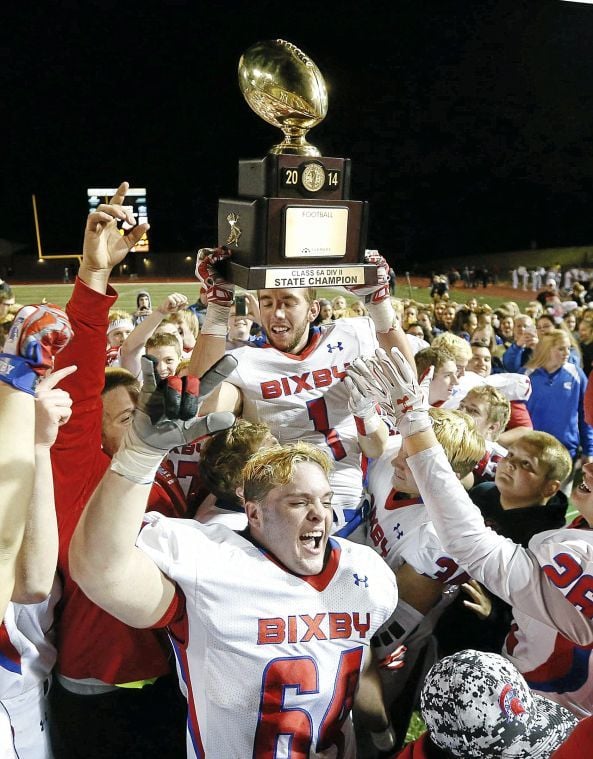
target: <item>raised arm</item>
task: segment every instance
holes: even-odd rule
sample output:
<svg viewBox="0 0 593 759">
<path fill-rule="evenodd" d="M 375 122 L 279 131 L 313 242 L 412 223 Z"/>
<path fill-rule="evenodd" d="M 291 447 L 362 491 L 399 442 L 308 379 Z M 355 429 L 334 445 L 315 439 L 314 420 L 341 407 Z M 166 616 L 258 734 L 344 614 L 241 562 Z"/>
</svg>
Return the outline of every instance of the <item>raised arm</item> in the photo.
<svg viewBox="0 0 593 759">
<path fill-rule="evenodd" d="M 125 623 L 137 627 L 148 627 L 158 623 L 171 602 L 175 591 L 174 585 L 135 544 L 142 522 L 152 482 L 162 459 L 169 450 L 231 426 L 235 418 L 230 414 L 213 414 L 206 417 L 195 417 L 199 403 L 236 365 L 234 358 L 226 357 L 199 381 L 194 377 L 172 377 L 156 386 L 153 363 L 147 358 L 142 357 L 144 381 L 137 412 L 121 446 L 79 521 L 70 546 L 70 567 L 73 578 L 92 601 Z"/>
<path fill-rule="evenodd" d="M 234 300 L 234 285 L 226 281 L 220 271 L 220 266 L 230 257 L 230 252 L 223 248 L 214 249 L 202 248 L 198 253 L 196 268 L 196 277 L 202 282 L 206 292 L 207 304 L 206 316 L 190 360 L 189 373 L 194 376 L 200 377 L 225 354 L 229 312 Z"/>
<path fill-rule="evenodd" d="M 53 373 L 39 382 L 36 390 L 35 413 L 35 470 L 32 496 L 28 507 L 24 535 L 18 557 L 12 601 L 25 604 L 36 603 L 45 599 L 50 592 L 56 570 L 58 550 L 58 531 L 54 500 L 53 478 L 51 464 L 50 449 L 56 439 L 59 427 L 66 423 L 70 417 L 72 402 L 68 393 L 55 387 L 63 378 L 77 370 L 72 366 Z"/>
<path fill-rule="evenodd" d="M 348 287 L 346 289 L 359 297 L 364 297 L 369 314 L 375 326 L 378 341 L 381 348 L 388 352 L 395 347 L 401 352 L 413 368 L 414 362 L 412 350 L 398 319 L 391 301 L 389 286 L 389 265 L 383 256 L 376 250 L 367 250 L 365 254 L 365 262 L 376 265 L 377 273 L 377 284 L 370 286 L 365 285 Z"/>
<path fill-rule="evenodd" d="M 22 540 L 28 506 L 30 502 L 33 489 L 34 471 L 34 397 L 0 381 L 0 445 L 2 452 L 2 477 L 0 481 L 0 618 L 3 618 L 12 595 L 15 581 L 15 567 Z"/>
<path fill-rule="evenodd" d="M 136 224 L 135 218 L 123 205 L 129 186 L 129 182 L 122 182 L 109 204 L 100 204 L 94 212 L 89 214 L 86 223 L 83 246 L 83 257 L 78 276 L 87 286 L 98 293 L 105 294 L 112 269 L 123 261 L 130 249 L 138 243 L 143 235 L 149 228 L 148 224 Z M 117 227 L 117 220 L 126 220 L 132 227 L 127 234 L 121 235 Z"/>
<path fill-rule="evenodd" d="M 140 359 L 144 352 L 145 343 L 154 333 L 164 318 L 187 307 L 187 297 L 179 293 L 172 293 L 166 297 L 163 303 L 134 328 L 121 347 L 120 354 L 121 366 L 129 371 L 138 379 L 141 375 L 141 366 Z"/>
<path fill-rule="evenodd" d="M 455 475 L 431 427 L 426 395 L 416 381 L 413 371 L 401 354 L 393 350 L 391 360 L 384 355 L 375 370 L 380 383 L 391 387 L 395 419 L 409 456 L 407 460 L 442 545 L 471 576 L 500 598 L 530 616 L 552 626 L 580 645 L 589 645 L 593 640 L 593 625 L 551 585 L 533 553 L 486 527 L 482 516 Z"/>
<path fill-rule="evenodd" d="M 25 528 L 27 513 L 33 492 L 35 465 L 34 435 L 35 427 L 34 396 L 40 380 L 53 366 L 55 354 L 64 348 L 71 336 L 70 326 L 65 314 L 58 308 L 48 304 L 40 306 L 26 306 L 17 313 L 4 347 L 4 353 L 0 354 L 0 444 L 3 454 L 2 476 L 0 480 L 0 618 L 3 617 L 14 590 L 16 566 Z"/>
</svg>

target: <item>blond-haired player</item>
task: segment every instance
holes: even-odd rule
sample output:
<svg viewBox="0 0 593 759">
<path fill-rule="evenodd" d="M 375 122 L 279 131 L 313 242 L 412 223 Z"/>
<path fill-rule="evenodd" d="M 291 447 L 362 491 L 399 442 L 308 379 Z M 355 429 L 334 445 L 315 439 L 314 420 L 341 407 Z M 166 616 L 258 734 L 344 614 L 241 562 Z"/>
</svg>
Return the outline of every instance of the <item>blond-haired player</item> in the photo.
<svg viewBox="0 0 593 759">
<path fill-rule="evenodd" d="M 135 545 L 154 470 L 167 450 L 217 427 L 228 426 L 228 413 L 182 421 L 178 416 L 186 399 L 180 398 L 179 411 L 152 424 L 145 410 L 164 409 L 164 399 L 154 390 L 156 384 L 148 366 L 141 401 L 129 434 L 84 513 L 71 547 L 72 572 L 92 599 L 133 626 L 168 626 L 187 691 L 189 710 L 187 748 L 189 757 L 216 754 L 244 757 L 299 750 L 305 756 L 322 757 L 339 747 L 345 759 L 356 756 L 347 718 L 372 632 L 389 616 L 398 599 L 391 570 L 369 548 L 329 537 L 332 523 L 331 490 L 327 476 L 331 466 L 325 454 L 307 444 L 273 448 L 256 454 L 245 469 L 243 487 L 248 527 L 241 535 L 219 525 L 205 527 L 192 520 L 172 520 L 151 514 Z M 202 379 L 204 394 L 231 369 L 229 356 Z"/>
</svg>

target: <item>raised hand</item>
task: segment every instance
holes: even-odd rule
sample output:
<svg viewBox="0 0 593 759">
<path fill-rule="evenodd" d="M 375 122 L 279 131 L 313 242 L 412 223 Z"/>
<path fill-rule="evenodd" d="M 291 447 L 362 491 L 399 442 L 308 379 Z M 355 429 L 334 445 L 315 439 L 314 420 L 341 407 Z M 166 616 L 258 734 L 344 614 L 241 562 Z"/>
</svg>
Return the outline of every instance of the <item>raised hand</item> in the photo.
<svg viewBox="0 0 593 759">
<path fill-rule="evenodd" d="M 188 303 L 188 299 L 185 295 L 178 293 L 170 293 L 158 308 L 159 312 L 165 316 L 174 314 L 186 308 Z"/>
<path fill-rule="evenodd" d="M 123 261 L 130 249 L 136 245 L 149 228 L 148 224 L 137 225 L 133 214 L 123 206 L 129 186 L 128 182 L 122 182 L 109 204 L 100 204 L 95 211 L 88 216 L 85 228 L 83 248 L 83 266 L 93 272 L 105 272 L 109 274 L 114 267 Z M 123 236 L 117 227 L 117 220 L 123 220 L 133 227 Z"/>
<path fill-rule="evenodd" d="M 40 380 L 36 388 L 35 399 L 35 445 L 50 447 L 54 444 L 58 433 L 59 427 L 67 423 L 72 413 L 72 400 L 67 392 L 56 387 L 62 379 L 76 371 L 77 366 L 69 366 L 47 375 Z"/>
<path fill-rule="evenodd" d="M 216 412 L 201 417 L 197 415 L 199 406 L 204 398 L 228 376 L 236 366 L 236 359 L 226 355 L 199 380 L 195 377 L 171 377 L 157 383 L 154 364 L 149 356 L 143 356 L 142 361 L 143 385 L 133 423 L 128 429 L 120 449 L 113 458 L 111 468 L 128 479 L 140 483 L 151 483 L 163 457 L 169 450 L 233 426 L 235 416 L 228 412 Z"/>
<path fill-rule="evenodd" d="M 432 368 L 419 384 L 414 371 L 403 355 L 397 348 L 392 348 L 391 359 L 383 349 L 377 349 L 374 357 L 363 361 L 364 369 L 355 361 L 347 370 L 348 377 L 357 377 L 362 387 L 368 388 L 382 408 L 393 418 L 401 434 L 405 437 L 427 429 L 432 425 L 428 413 L 428 391 L 433 372 Z"/>
<path fill-rule="evenodd" d="M 197 278 L 204 286 L 208 303 L 230 308 L 233 303 L 235 286 L 231 283 L 227 282 L 220 271 L 220 264 L 225 261 L 231 256 L 231 252 L 225 248 L 203 248 L 198 251 L 195 273 Z"/>
<path fill-rule="evenodd" d="M 377 285 L 359 285 L 346 287 L 347 290 L 360 297 L 364 297 L 367 303 L 378 303 L 389 298 L 389 265 L 384 257 L 376 250 L 365 250 L 365 263 L 376 265 L 377 275 Z"/>
<path fill-rule="evenodd" d="M 34 395 L 37 384 L 40 378 L 53 368 L 54 358 L 69 342 L 73 335 L 69 320 L 65 312 L 53 304 L 30 305 L 21 308 L 14 319 L 4 346 L 4 351 L 0 356 L 0 379 L 18 389 Z"/>
<path fill-rule="evenodd" d="M 471 600 L 464 600 L 463 604 L 477 615 L 480 619 L 485 620 L 489 617 L 492 611 L 492 605 L 490 597 L 483 587 L 475 580 L 470 580 L 469 582 L 463 583 L 461 587 L 464 592 L 469 596 Z"/>
</svg>

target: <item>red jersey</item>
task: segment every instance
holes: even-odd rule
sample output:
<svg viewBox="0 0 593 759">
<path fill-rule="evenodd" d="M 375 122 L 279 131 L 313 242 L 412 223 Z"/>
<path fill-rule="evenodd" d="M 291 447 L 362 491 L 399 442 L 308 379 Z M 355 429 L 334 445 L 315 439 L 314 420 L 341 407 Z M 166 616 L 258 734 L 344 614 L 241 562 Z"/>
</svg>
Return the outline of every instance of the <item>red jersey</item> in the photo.
<svg viewBox="0 0 593 759">
<path fill-rule="evenodd" d="M 110 684 L 120 684 L 159 676 L 170 672 L 168 644 L 159 632 L 132 628 L 115 619 L 89 600 L 69 575 L 68 552 L 72 535 L 84 508 L 111 461 L 101 448 L 102 405 L 101 394 L 104 385 L 105 343 L 109 311 L 117 298 L 117 293 L 109 286 L 106 296 L 93 291 L 77 278 L 71 298 L 66 308 L 74 331 L 73 341 L 57 356 L 55 370 L 75 363 L 79 370 L 61 382 L 61 387 L 70 393 L 73 401 L 73 414 L 67 425 L 63 426 L 51 451 L 57 516 L 60 539 L 58 567 L 63 583 L 63 595 L 58 608 L 57 626 L 58 670 L 60 674 L 73 679 L 94 678 Z M 185 513 L 185 501 L 175 477 L 161 467 L 150 495 L 148 510 L 156 510 L 168 516 L 179 517 Z"/>
</svg>

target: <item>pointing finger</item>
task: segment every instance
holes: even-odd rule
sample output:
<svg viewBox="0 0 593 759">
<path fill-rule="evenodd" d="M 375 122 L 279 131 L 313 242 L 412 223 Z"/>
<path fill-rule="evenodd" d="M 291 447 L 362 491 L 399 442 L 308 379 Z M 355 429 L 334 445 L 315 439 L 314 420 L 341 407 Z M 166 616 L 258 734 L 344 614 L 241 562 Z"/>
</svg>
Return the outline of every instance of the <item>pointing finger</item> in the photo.
<svg viewBox="0 0 593 759">
<path fill-rule="evenodd" d="M 119 186 L 115 193 L 110 202 L 113 204 L 117 204 L 121 205 L 125 199 L 125 195 L 129 189 L 129 184 L 127 181 L 123 181 Z"/>
<path fill-rule="evenodd" d="M 55 387 L 66 377 L 77 371 L 77 366 L 71 364 L 71 366 L 60 369 L 45 376 L 38 384 L 37 389 L 51 389 Z"/>
</svg>

